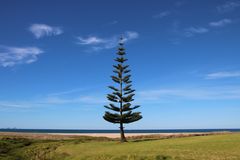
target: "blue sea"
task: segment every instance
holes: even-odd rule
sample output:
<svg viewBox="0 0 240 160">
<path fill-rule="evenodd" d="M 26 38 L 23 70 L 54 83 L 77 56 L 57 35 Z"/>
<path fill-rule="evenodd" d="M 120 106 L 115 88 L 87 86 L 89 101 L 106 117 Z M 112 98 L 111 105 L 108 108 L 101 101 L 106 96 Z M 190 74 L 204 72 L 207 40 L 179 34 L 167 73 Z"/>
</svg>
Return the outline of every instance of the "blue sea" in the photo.
<svg viewBox="0 0 240 160">
<path fill-rule="evenodd" d="M 77 129 L 0 129 L 0 132 L 14 132 L 33 133 L 119 133 L 119 130 L 95 130 Z M 200 133 L 209 132 L 225 132 L 223 131 L 230 132 L 240 132 L 240 129 L 151 129 L 143 129 L 141 130 L 125 130 L 126 133 L 187 133 L 202 132 Z"/>
</svg>

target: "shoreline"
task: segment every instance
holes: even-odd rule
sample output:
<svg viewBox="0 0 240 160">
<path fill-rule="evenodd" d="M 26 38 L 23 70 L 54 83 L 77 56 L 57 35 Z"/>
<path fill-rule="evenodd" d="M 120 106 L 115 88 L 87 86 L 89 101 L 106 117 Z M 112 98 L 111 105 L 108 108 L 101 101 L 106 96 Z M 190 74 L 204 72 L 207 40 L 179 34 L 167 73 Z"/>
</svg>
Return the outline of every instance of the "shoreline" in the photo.
<svg viewBox="0 0 240 160">
<path fill-rule="evenodd" d="M 120 133 L 46 133 L 49 135 L 55 135 L 70 136 L 84 136 L 99 137 L 115 138 L 120 138 Z M 127 137 L 140 136 L 152 135 L 156 135 L 156 133 L 125 133 L 126 138 Z M 170 133 L 168 133 L 159 133 L 162 135 L 166 135 Z M 157 135 L 159 135 L 158 133 Z"/>
<path fill-rule="evenodd" d="M 113 139 L 120 138 L 120 133 L 39 133 L 21 132 L 0 132 L 0 136 L 8 136 L 25 138 L 42 139 L 72 139 L 84 136 L 97 137 L 102 137 L 109 138 Z M 128 138 L 139 138 L 143 137 L 148 138 L 168 138 L 187 137 L 200 136 L 215 135 L 228 134 L 232 134 L 235 132 L 207 132 L 203 133 L 199 132 L 189 133 L 184 132 L 182 133 L 125 133 L 125 136 Z"/>
<path fill-rule="evenodd" d="M 231 132 L 208 132 L 204 133 L 200 132 L 188 133 L 184 132 L 182 133 L 125 133 L 125 137 L 127 138 L 136 137 L 170 137 L 181 137 L 194 136 L 198 136 L 213 135 L 220 134 L 233 133 Z M 71 136 L 84 136 L 99 137 L 116 138 L 120 138 L 120 133 L 48 133 L 48 135 L 54 135 Z"/>
</svg>

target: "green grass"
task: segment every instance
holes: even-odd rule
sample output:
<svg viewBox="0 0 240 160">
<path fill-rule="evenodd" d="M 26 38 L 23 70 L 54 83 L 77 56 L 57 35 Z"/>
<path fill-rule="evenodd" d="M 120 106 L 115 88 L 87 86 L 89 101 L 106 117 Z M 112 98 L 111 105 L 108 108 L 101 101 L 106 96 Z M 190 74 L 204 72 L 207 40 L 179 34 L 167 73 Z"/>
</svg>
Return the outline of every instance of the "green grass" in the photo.
<svg viewBox="0 0 240 160">
<path fill-rule="evenodd" d="M 22 138 L 2 138 L 0 141 L 0 160 L 15 160 L 40 159 L 48 159 L 44 157 L 49 157 L 50 153 L 51 152 L 55 150 L 60 142 L 42 141 L 31 140 Z"/>
<path fill-rule="evenodd" d="M 0 159 L 3 160 L 71 160 L 240 160 L 240 134 L 224 134 L 222 135 L 215 135 L 191 137 L 177 138 L 145 141 L 145 140 L 136 141 L 132 140 L 131 142 L 123 143 L 107 139 L 92 138 L 84 137 L 72 140 L 39 140 L 17 139 L 0 139 Z"/>
</svg>

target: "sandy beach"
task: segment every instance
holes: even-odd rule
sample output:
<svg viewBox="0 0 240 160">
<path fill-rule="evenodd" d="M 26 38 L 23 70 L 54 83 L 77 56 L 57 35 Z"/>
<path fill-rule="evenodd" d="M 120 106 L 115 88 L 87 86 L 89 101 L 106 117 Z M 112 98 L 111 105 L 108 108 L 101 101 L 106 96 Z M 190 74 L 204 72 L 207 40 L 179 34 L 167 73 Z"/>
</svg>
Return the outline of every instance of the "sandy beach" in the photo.
<svg viewBox="0 0 240 160">
<path fill-rule="evenodd" d="M 118 133 L 31 133 L 13 132 L 0 132 L 0 136 L 8 136 L 28 138 L 39 139 L 68 139 L 77 138 L 81 136 L 101 137 L 114 138 L 120 138 L 120 134 Z M 126 133 L 125 136 L 129 138 L 155 138 L 159 139 L 164 138 L 184 137 L 199 136 L 204 136 L 211 135 L 222 134 L 231 133 L 229 132 L 208 132 L 204 133 Z"/>
<path fill-rule="evenodd" d="M 181 137 L 196 136 L 200 136 L 220 134 L 230 133 L 228 132 L 209 132 L 205 133 L 125 133 L 125 136 L 128 137 L 164 137 Z M 75 134 L 69 133 L 47 133 L 50 135 L 54 135 L 71 136 L 86 136 L 99 137 L 116 138 L 120 138 L 120 133 L 79 133 Z"/>
<path fill-rule="evenodd" d="M 120 133 L 47 133 L 50 135 L 56 135 L 71 136 L 85 136 L 100 137 L 115 138 L 120 138 Z M 155 133 L 125 133 L 126 138 L 127 137 L 140 136 L 155 135 L 157 134 Z M 161 133 L 161 135 L 169 135 L 169 133 Z"/>
</svg>

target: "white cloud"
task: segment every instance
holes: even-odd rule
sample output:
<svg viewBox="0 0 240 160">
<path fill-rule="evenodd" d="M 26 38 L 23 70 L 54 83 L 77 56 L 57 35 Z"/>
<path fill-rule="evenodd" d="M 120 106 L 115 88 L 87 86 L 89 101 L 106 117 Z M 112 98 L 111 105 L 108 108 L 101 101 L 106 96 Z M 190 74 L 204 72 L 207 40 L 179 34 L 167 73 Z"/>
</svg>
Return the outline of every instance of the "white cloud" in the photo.
<svg viewBox="0 0 240 160">
<path fill-rule="evenodd" d="M 124 33 L 126 34 L 122 35 L 125 37 L 126 41 L 127 41 L 138 38 L 139 36 L 140 35 L 136 32 L 130 31 L 128 31 Z"/>
<path fill-rule="evenodd" d="M 212 22 L 210 22 L 209 25 L 213 27 L 223 27 L 224 26 L 232 23 L 232 20 L 230 19 L 223 19 L 218 21 Z"/>
<path fill-rule="evenodd" d="M 186 37 L 191 37 L 195 35 L 196 34 L 203 34 L 208 32 L 210 31 L 206 28 L 202 27 L 189 27 L 191 28 L 186 28 L 184 34 Z"/>
<path fill-rule="evenodd" d="M 169 11 L 164 11 L 160 13 L 153 16 L 153 18 L 160 19 L 158 18 L 163 18 L 171 14 L 171 12 Z"/>
<path fill-rule="evenodd" d="M 218 6 L 217 7 L 218 12 L 223 13 L 233 11 L 237 8 L 240 7 L 240 1 L 227 1 L 226 3 Z"/>
<path fill-rule="evenodd" d="M 14 47 L 0 46 L 0 66 L 5 67 L 11 67 L 20 64 L 29 64 L 34 62 L 38 60 L 38 56 L 43 52 L 42 50 L 36 47 Z"/>
<path fill-rule="evenodd" d="M 120 35 L 116 36 L 117 35 L 107 38 L 102 38 L 95 36 L 89 36 L 85 38 L 83 37 L 77 37 L 78 41 L 77 44 L 88 46 L 94 51 L 98 51 L 104 49 L 110 49 L 116 47 L 118 43 L 120 37 L 121 37 Z M 127 31 L 122 35 L 124 38 L 124 42 L 127 42 L 131 40 L 137 39 L 139 36 L 140 35 L 136 32 L 132 31 Z"/>
<path fill-rule="evenodd" d="M 229 72 L 225 71 L 223 72 L 217 72 L 208 74 L 204 77 L 207 79 L 214 79 L 229 78 L 240 77 L 240 71 L 227 71 Z"/>
<path fill-rule="evenodd" d="M 93 43 L 93 45 L 102 43 L 106 43 L 106 40 L 99 38 L 95 36 L 90 36 L 86 38 L 80 37 L 78 37 L 79 42 L 78 43 L 78 44 L 85 45 L 92 45 Z"/>
<path fill-rule="evenodd" d="M 59 27 L 50 26 L 45 24 L 32 24 L 29 28 L 30 32 L 32 32 L 37 39 L 41 38 L 45 36 L 54 36 L 59 35 L 63 33 L 63 30 Z"/>
</svg>

